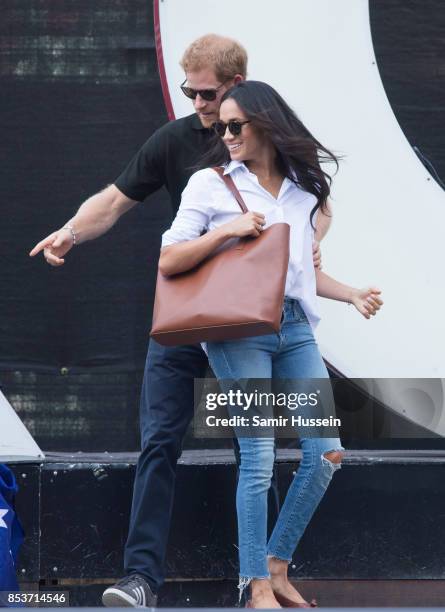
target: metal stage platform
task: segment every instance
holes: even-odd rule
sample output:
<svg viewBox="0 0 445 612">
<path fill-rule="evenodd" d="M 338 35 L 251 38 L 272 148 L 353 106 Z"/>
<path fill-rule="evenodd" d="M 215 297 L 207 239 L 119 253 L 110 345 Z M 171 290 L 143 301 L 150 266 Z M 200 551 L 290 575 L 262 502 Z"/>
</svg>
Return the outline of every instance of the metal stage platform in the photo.
<svg viewBox="0 0 445 612">
<path fill-rule="evenodd" d="M 410 450 L 384 451 L 355 450 L 346 452 L 343 462 L 297 549 L 289 571 L 306 598 L 316 597 L 320 606 L 442 606 L 445 602 L 443 555 L 445 548 L 444 512 L 445 486 L 445 451 Z M 72 606 L 99 606 L 102 590 L 122 575 L 122 552 L 127 532 L 133 480 L 137 453 L 48 453 L 44 461 L 10 464 L 20 485 L 17 509 L 27 533 L 18 568 L 23 590 L 49 589 L 69 591 Z M 236 468 L 232 450 L 191 450 L 184 452 L 179 462 L 175 503 L 167 562 L 167 581 L 160 593 L 160 606 L 199 607 L 203 606 L 232 607 L 237 603 L 237 564 L 235 498 Z M 299 450 L 278 450 L 277 471 L 280 492 L 283 496 L 299 461 Z"/>
</svg>

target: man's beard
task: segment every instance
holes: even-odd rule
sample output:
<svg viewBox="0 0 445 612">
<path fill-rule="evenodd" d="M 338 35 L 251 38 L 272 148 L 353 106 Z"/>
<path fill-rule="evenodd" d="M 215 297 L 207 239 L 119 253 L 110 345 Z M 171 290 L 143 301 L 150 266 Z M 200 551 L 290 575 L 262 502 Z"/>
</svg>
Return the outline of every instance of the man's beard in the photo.
<svg viewBox="0 0 445 612">
<path fill-rule="evenodd" d="M 210 128 L 213 124 L 216 120 L 217 122 L 218 117 L 216 113 L 213 113 L 207 117 L 202 117 L 202 116 L 198 114 L 200 120 L 202 125 L 206 128 Z"/>
</svg>

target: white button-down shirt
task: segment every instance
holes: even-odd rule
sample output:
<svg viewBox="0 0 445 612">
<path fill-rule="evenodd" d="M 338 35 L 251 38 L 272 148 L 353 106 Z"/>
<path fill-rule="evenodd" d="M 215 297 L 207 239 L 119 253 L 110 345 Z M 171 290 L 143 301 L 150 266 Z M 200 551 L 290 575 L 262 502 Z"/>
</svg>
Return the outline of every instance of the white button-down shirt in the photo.
<svg viewBox="0 0 445 612">
<path fill-rule="evenodd" d="M 285 288 L 285 295 L 299 301 L 312 327 L 316 326 L 320 319 L 318 312 L 316 293 L 316 283 L 312 252 L 313 232 L 310 222 L 310 213 L 316 203 L 315 196 L 304 191 L 287 178 L 285 178 L 276 199 L 260 185 L 256 175 L 250 172 L 243 162 L 231 161 L 223 173 L 231 175 L 249 210 L 265 214 L 266 227 L 278 222 L 287 222 L 290 226 L 290 256 Z M 210 231 L 233 220 L 241 214 L 241 210 L 234 197 L 214 170 L 207 168 L 199 171 L 192 175 L 183 193 L 179 210 L 171 228 L 164 233 L 162 239 L 162 246 L 198 238 L 204 230 Z M 316 214 L 312 220 L 315 225 Z"/>
</svg>

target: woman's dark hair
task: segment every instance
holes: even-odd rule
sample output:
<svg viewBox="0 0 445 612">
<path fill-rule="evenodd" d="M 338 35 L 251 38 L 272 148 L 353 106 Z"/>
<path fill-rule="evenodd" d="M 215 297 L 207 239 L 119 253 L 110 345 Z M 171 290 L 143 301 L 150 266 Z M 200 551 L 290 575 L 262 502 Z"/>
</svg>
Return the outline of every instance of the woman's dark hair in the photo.
<svg viewBox="0 0 445 612">
<path fill-rule="evenodd" d="M 274 88 L 264 82 L 249 80 L 242 81 L 227 91 L 221 99 L 221 103 L 228 99 L 233 99 L 253 125 L 269 138 L 277 152 L 277 162 L 280 172 L 304 190 L 314 195 L 317 199 L 317 203 L 312 210 L 310 216 L 311 225 L 313 216 L 319 207 L 325 214 L 327 210 L 326 202 L 330 192 L 331 178 L 320 166 L 320 162 L 334 162 L 338 170 L 338 158 L 318 142 Z M 224 165 L 230 162 L 230 153 L 220 137 L 216 136 L 209 152 L 202 159 L 199 168 Z"/>
</svg>

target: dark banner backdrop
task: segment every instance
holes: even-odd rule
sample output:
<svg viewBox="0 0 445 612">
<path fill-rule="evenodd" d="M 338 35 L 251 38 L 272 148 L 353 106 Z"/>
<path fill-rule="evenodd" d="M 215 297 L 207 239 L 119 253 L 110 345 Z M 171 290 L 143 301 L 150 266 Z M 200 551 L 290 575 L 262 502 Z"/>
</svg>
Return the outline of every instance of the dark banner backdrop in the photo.
<svg viewBox="0 0 445 612">
<path fill-rule="evenodd" d="M 137 420 L 139 392 L 148 339 L 161 232 L 171 223 L 171 213 L 167 192 L 161 191 L 125 215 L 108 234 L 71 252 L 62 268 L 49 268 L 41 258 L 29 259 L 28 252 L 36 242 L 68 220 L 83 200 L 113 181 L 151 132 L 167 121 L 157 69 L 154 44 L 152 2 L 146 0 L 4 0 L 0 25 L 0 161 L 0 206 L 0 382 L 2 390 L 45 450 L 136 450 L 138 446 Z M 445 108 L 442 96 L 445 89 L 444 50 L 445 4 L 440 0 L 370 0 L 372 33 L 380 71 L 388 97 L 407 138 L 430 159 L 445 180 Z"/>
</svg>

